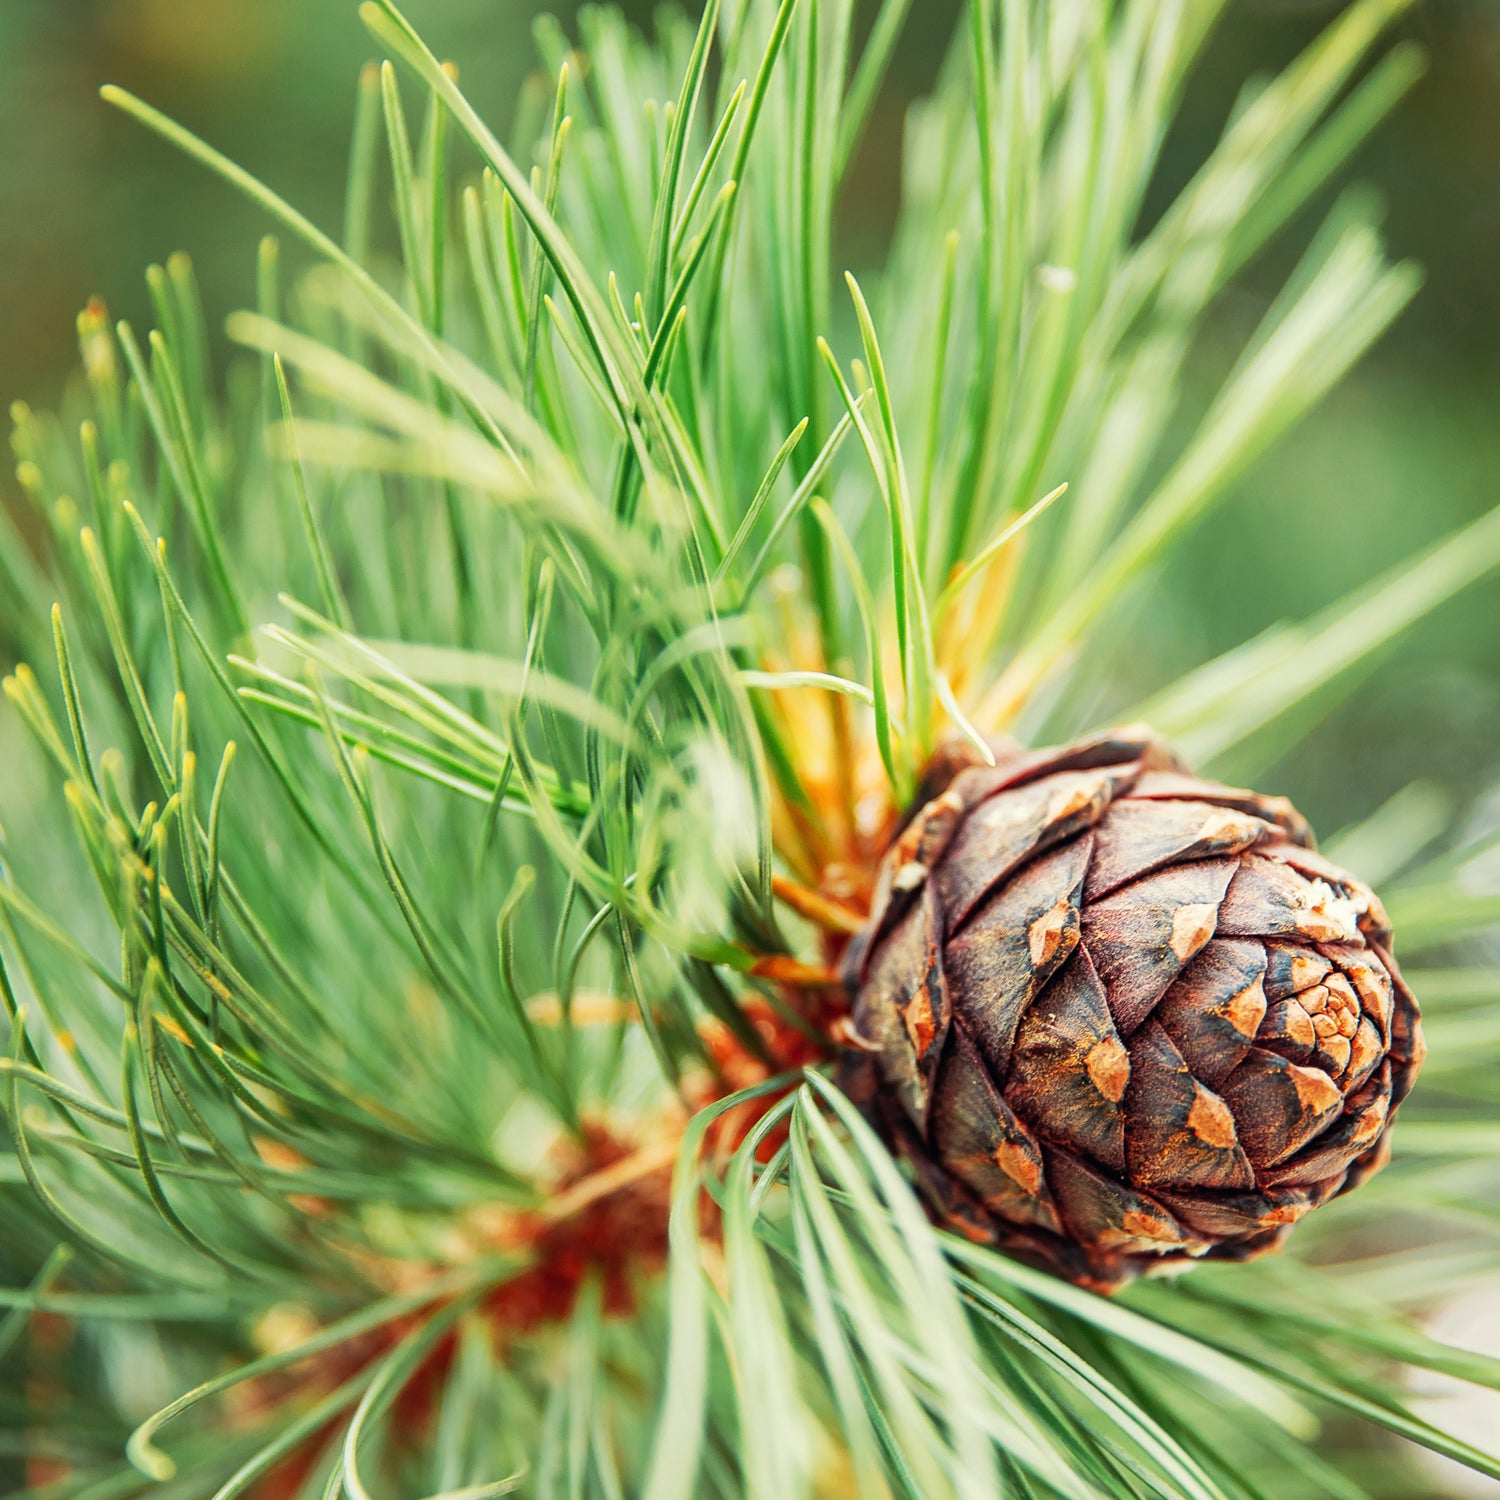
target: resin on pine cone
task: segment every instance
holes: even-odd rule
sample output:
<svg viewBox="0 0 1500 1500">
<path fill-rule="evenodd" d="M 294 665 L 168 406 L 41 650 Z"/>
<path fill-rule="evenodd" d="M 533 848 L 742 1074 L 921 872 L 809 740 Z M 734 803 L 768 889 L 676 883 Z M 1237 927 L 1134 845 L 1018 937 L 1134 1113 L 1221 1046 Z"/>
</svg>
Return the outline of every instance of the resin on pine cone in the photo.
<svg viewBox="0 0 1500 1500">
<path fill-rule="evenodd" d="M 1313 851 L 1308 827 L 1289 803 L 1195 779 L 1148 729 L 1132 728 L 1064 747 L 1004 757 L 995 769 L 951 759 L 933 766 L 922 805 L 883 859 L 870 923 L 850 947 L 845 970 L 855 1009 L 844 1082 L 911 1167 L 938 1215 L 966 1232 L 1097 1288 L 1115 1287 L 1138 1273 L 1205 1256 L 1245 1259 L 1278 1247 L 1297 1218 L 1375 1172 L 1387 1159 L 1389 1119 L 1410 1088 L 1423 1053 L 1418 1007 L 1390 955 L 1390 927 L 1376 895 Z"/>
</svg>

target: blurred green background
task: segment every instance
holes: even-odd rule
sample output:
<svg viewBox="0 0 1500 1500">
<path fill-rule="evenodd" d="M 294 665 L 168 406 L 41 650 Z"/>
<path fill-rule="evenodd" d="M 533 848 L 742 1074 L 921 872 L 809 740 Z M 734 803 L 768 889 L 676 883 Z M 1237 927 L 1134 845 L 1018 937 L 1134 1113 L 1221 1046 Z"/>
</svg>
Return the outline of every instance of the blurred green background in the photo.
<svg viewBox="0 0 1500 1500">
<path fill-rule="evenodd" d="M 1392 252 L 1425 265 L 1428 286 L 1395 332 L 1317 414 L 1254 470 L 1143 602 L 1126 671 L 1140 676 L 1139 691 L 1283 618 L 1305 616 L 1495 503 L 1500 441 L 1500 5 L 1491 0 L 1421 0 L 1398 30 L 1426 48 L 1430 68 L 1413 96 L 1356 161 L 1350 174 L 1383 195 Z M 330 227 L 338 221 L 356 70 L 371 53 L 351 0 L 0 0 L 0 395 L 50 405 L 72 365 L 72 315 L 91 293 L 139 324 L 149 320 L 142 268 L 181 247 L 193 255 L 215 320 L 250 298 L 261 218 L 230 192 L 98 102 L 98 84 L 118 81 L 179 117 Z M 1474 589 L 1405 639 L 1265 781 L 1294 796 L 1325 832 L 1367 813 L 1420 771 L 1466 802 L 1500 779 L 1500 585 Z M 1239 0 L 1199 68 L 1153 198 L 1160 205 L 1210 148 L 1239 85 L 1251 73 L 1285 64 L 1339 8 L 1338 0 Z M 958 0 L 917 0 L 885 105 L 844 203 L 846 259 L 868 260 L 894 211 L 903 102 L 929 82 Z M 502 126 L 532 61 L 527 0 L 409 0 L 407 11 L 440 53 L 458 60 L 467 92 Z M 1280 254 L 1250 267 L 1216 314 L 1224 341 L 1257 319 L 1314 225 L 1305 222 Z M 1223 367 L 1211 332 L 1197 362 L 1202 387 Z M 649 24 L 649 2 L 624 7 Z"/>
</svg>

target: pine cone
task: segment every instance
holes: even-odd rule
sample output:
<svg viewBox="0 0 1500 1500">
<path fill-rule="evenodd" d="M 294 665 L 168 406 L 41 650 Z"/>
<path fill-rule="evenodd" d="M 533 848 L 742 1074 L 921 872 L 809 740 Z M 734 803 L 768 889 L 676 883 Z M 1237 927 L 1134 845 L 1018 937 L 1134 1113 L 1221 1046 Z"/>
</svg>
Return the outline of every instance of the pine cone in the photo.
<svg viewBox="0 0 1500 1500">
<path fill-rule="evenodd" d="M 941 1219 L 1083 1284 L 1106 1290 L 1148 1270 L 1203 1256 L 1244 1259 L 1279 1247 L 1296 1218 L 1368 1177 L 1386 1161 L 1390 1118 L 1409 1089 L 1424 1053 L 1417 1005 L 1391 957 L 1387 916 L 1371 890 L 1312 851 L 1309 828 L 1289 803 L 1195 779 L 1149 730 L 1136 727 L 1068 746 L 1008 757 L 997 769 L 949 764 L 883 860 L 871 919 L 846 960 L 855 1015 L 844 1081 L 906 1161 Z"/>
</svg>

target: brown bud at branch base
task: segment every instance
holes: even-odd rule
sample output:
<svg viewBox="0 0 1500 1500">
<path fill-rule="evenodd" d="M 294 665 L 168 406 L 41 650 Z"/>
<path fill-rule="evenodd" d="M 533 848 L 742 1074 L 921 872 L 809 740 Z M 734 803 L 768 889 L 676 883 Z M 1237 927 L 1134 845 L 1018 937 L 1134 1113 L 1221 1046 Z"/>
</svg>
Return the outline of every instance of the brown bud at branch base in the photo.
<svg viewBox="0 0 1500 1500">
<path fill-rule="evenodd" d="M 911 1168 L 939 1219 L 1083 1284 L 1107 1290 L 1142 1272 L 1205 1256 L 1243 1260 L 1279 1247 L 1297 1218 L 1374 1173 L 1387 1159 L 1389 1124 L 1424 1056 L 1418 1007 L 1390 954 L 1391 928 L 1375 894 L 1313 851 L 1309 829 L 1289 803 L 1195 779 L 1148 729 L 1132 728 L 1064 747 L 1006 757 L 997 768 L 948 766 L 883 860 L 870 922 L 851 946 L 845 971 L 855 1008 L 844 1080 Z"/>
</svg>

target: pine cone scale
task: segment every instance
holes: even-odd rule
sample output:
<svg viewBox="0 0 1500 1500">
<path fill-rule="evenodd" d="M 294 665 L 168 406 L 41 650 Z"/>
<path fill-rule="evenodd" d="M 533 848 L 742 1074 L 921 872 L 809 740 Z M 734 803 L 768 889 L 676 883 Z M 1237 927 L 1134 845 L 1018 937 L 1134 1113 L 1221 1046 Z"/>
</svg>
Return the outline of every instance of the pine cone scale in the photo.
<svg viewBox="0 0 1500 1500">
<path fill-rule="evenodd" d="M 1107 827 L 1101 831 L 1085 894 L 1088 901 L 1097 901 L 1128 884 L 1162 868 L 1190 860 L 1209 859 L 1239 854 L 1265 836 L 1271 826 L 1260 819 L 1198 802 L 1169 802 L 1156 804 L 1127 798 L 1115 804 Z"/>
<path fill-rule="evenodd" d="M 1239 939 L 1214 938 L 1163 996 L 1154 1014 L 1194 1074 L 1215 1090 L 1244 1058 L 1261 1027 L 1267 1012 L 1267 954 L 1261 945 Z"/>
<path fill-rule="evenodd" d="M 1146 1188 L 1157 1186 L 1219 1190 L 1245 1190 L 1255 1187 L 1254 1172 L 1239 1142 L 1235 1118 L 1223 1099 L 1192 1076 L 1192 1072 L 1163 1029 L 1153 1021 L 1146 1024 L 1130 1049 L 1131 1082 L 1126 1111 L 1127 1169 L 1132 1180 Z"/>
<path fill-rule="evenodd" d="M 1000 1075 L 1008 1069 L 1014 1041 L 1023 1016 L 1037 996 L 1075 951 L 1081 934 L 1079 901 L 1091 842 L 1085 837 L 1037 859 L 987 902 L 980 912 L 943 950 L 943 968 L 950 992 L 984 992 L 997 996 L 997 1004 L 973 1010 L 965 1022 L 981 1053 Z"/>
<path fill-rule="evenodd" d="M 935 1100 L 933 1140 L 940 1157 L 987 1203 L 1004 1204 L 1010 1214 L 1058 1233 L 1062 1228 L 1045 1183 L 1043 1150 L 1035 1136 L 996 1090 L 976 1049 L 961 1028 L 955 1030 L 953 1062 L 945 1071 Z"/>
<path fill-rule="evenodd" d="M 1373 892 L 1309 848 L 1307 825 L 1287 802 L 1197 780 L 1150 734 L 1130 729 L 1057 750 L 1010 755 L 998 768 L 966 767 L 952 754 L 925 784 L 935 796 L 911 818 L 883 863 L 870 924 L 852 946 L 847 967 L 858 1033 L 878 1049 L 846 1067 L 846 1077 L 946 1220 L 1091 1285 L 1114 1286 L 1143 1270 L 1201 1255 L 1242 1258 L 1276 1247 L 1296 1219 L 1379 1168 L 1391 1117 L 1422 1061 L 1419 1011 L 1389 956 L 1389 921 Z"/>
<path fill-rule="evenodd" d="M 1053 1138 L 1119 1171 L 1125 1168 L 1125 1115 L 1122 1106 L 1131 1077 L 1131 1059 L 1110 1015 L 1106 995 L 1086 951 L 1079 951 L 1023 1018 L 1012 1060 L 1009 1098 L 1023 1117 L 1045 1122 Z"/>
<path fill-rule="evenodd" d="M 933 878 L 952 936 L 969 921 L 988 896 L 1029 860 L 1099 822 L 1109 804 L 1115 782 L 1103 776 L 1070 776 L 1065 774 L 1040 787 L 1026 787 L 1007 797 L 995 796 L 979 805 L 947 848 L 945 858 Z"/>
</svg>

